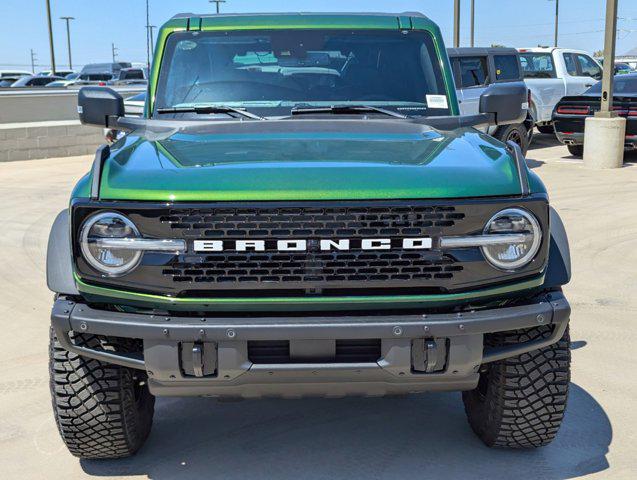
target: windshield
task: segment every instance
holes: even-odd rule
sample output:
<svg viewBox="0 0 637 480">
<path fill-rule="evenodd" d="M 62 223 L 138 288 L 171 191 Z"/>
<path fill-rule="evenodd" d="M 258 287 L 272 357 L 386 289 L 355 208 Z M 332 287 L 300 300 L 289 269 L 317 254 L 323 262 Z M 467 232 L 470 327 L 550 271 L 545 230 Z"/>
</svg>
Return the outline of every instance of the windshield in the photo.
<svg viewBox="0 0 637 480">
<path fill-rule="evenodd" d="M 633 95 L 637 93 L 637 76 L 632 76 L 628 77 L 622 76 L 615 76 L 613 84 L 613 94 L 629 94 Z M 585 92 L 587 94 L 601 94 L 602 90 L 602 82 L 600 81 L 594 85 Z"/>
<path fill-rule="evenodd" d="M 425 32 L 414 32 L 367 30 L 286 30 L 282 31 L 215 32 L 178 32 L 169 36 L 157 88 L 155 110 L 160 109 L 214 104 L 243 108 L 263 116 L 289 115 L 292 108 L 338 105 L 371 105 L 397 111 L 406 115 L 449 115 L 449 110 L 442 72 L 431 35 Z"/>
</svg>

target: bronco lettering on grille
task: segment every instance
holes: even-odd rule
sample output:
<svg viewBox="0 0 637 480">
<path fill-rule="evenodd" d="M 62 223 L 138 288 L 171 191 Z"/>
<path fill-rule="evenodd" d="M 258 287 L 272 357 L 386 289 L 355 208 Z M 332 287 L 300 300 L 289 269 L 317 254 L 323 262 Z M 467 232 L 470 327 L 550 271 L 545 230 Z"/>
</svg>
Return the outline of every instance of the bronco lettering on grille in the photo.
<svg viewBox="0 0 637 480">
<path fill-rule="evenodd" d="M 427 250 L 432 248 L 432 239 L 428 237 L 396 239 L 388 238 L 358 239 L 322 239 L 314 240 L 300 239 L 278 240 L 194 240 L 194 251 L 202 253 L 209 252 L 235 251 L 240 252 L 252 251 L 261 252 L 269 251 L 290 252 L 323 251 L 376 250 L 390 250 L 394 248 L 399 248 L 405 250 Z"/>
</svg>

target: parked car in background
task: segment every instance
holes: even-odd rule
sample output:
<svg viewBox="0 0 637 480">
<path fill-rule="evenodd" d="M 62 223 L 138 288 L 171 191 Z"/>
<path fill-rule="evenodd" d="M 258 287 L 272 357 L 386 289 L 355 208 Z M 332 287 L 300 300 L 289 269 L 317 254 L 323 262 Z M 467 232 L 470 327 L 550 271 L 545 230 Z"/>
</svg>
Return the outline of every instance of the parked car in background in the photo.
<svg viewBox="0 0 637 480">
<path fill-rule="evenodd" d="M 32 75 L 19 78 L 18 80 L 11 85 L 12 88 L 27 87 L 45 87 L 50 83 L 56 81 L 61 81 L 65 79 L 63 77 L 53 76 L 46 76 Z"/>
<path fill-rule="evenodd" d="M 6 77 L 0 78 L 0 88 L 4 88 L 9 87 L 14 83 L 21 77 L 10 77 Z"/>
<path fill-rule="evenodd" d="M 136 68 L 132 67 L 122 69 L 116 74 L 114 78 L 107 83 L 109 85 L 121 86 L 124 85 L 134 85 L 138 84 L 142 85 L 147 83 L 147 76 L 146 72 L 144 68 Z"/>
<path fill-rule="evenodd" d="M 130 63 L 126 62 L 112 63 L 90 64 L 85 66 L 77 79 L 77 85 L 84 85 L 98 84 L 108 85 L 122 85 L 143 84 L 147 83 L 147 75 L 144 68 L 132 67 Z"/>
<path fill-rule="evenodd" d="M 584 142 L 584 133 L 585 119 L 595 114 L 600 108 L 600 101 L 602 85 L 599 81 L 582 95 L 564 97 L 557 105 L 553 114 L 553 121 L 557 138 L 566 145 L 570 153 L 575 156 L 583 156 Z M 637 73 L 615 76 L 613 91 L 613 109 L 621 116 L 627 119 L 626 127 L 625 148 L 630 149 L 637 149 Z"/>
<path fill-rule="evenodd" d="M 525 81 L 531 92 L 530 109 L 539 131 L 543 133 L 553 133 L 552 116 L 553 111 L 558 102 L 565 96 L 579 95 L 595 84 L 602 77 L 602 69 L 598 62 L 590 55 L 584 51 L 559 48 L 538 47 L 536 48 L 518 48 Z"/>
<path fill-rule="evenodd" d="M 37 72 L 37 76 L 54 76 L 65 77 L 72 74 L 76 73 L 75 71 L 71 70 L 60 70 L 56 69 L 55 74 L 54 74 L 52 70 L 45 70 L 38 73 Z"/>
<path fill-rule="evenodd" d="M 146 98 L 147 94 L 143 92 L 128 98 L 124 102 L 125 112 L 126 116 L 135 116 L 139 117 L 143 116 Z"/>
<path fill-rule="evenodd" d="M 629 74 L 634 72 L 634 70 L 627 63 L 617 62 L 616 62 L 614 66 L 614 72 L 616 75 Z"/>
<path fill-rule="evenodd" d="M 489 86 L 496 83 L 524 82 L 518 51 L 512 48 L 449 48 L 448 53 L 452 66 L 460 109 L 461 115 L 474 115 L 479 113 L 480 104 L 480 97 Z M 534 120 L 527 110 L 526 120 L 522 123 L 489 128 L 487 133 L 504 142 L 512 141 L 518 144 L 525 154 L 532 139 Z"/>
<path fill-rule="evenodd" d="M 47 88 L 65 88 L 74 83 L 74 82 L 75 81 L 71 80 L 61 79 L 63 80 L 56 80 L 46 85 Z"/>
<path fill-rule="evenodd" d="M 0 80 L 2 80 L 8 78 L 17 78 L 15 79 L 25 76 L 30 76 L 34 74 L 32 72 L 16 70 L 0 70 Z"/>
</svg>

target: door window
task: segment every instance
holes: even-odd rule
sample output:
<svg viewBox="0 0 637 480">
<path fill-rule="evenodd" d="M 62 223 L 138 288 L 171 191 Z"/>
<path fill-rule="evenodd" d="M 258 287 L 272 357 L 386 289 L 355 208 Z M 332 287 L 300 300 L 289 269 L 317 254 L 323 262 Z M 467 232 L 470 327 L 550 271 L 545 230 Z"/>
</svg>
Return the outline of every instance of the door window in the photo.
<svg viewBox="0 0 637 480">
<path fill-rule="evenodd" d="M 589 56 L 582 54 L 575 54 L 575 56 L 579 65 L 580 72 L 580 76 L 586 76 L 591 77 L 596 79 L 600 79 L 602 75 L 601 69 L 599 67 Z"/>
<path fill-rule="evenodd" d="M 572 76 L 578 76 L 578 73 L 577 66 L 574 59 L 572 54 L 568 53 L 564 53 L 563 56 L 567 73 Z"/>
<path fill-rule="evenodd" d="M 487 62 L 486 57 L 461 57 L 458 59 L 459 63 L 461 86 L 464 88 L 486 85 L 488 83 Z"/>
<path fill-rule="evenodd" d="M 518 80 L 520 77 L 520 71 L 517 55 L 494 55 L 494 59 L 496 80 L 502 81 L 509 80 Z"/>
<path fill-rule="evenodd" d="M 520 54 L 520 59 L 524 75 L 524 78 L 556 78 L 556 74 L 553 62 L 552 55 L 549 53 L 529 52 Z"/>
</svg>

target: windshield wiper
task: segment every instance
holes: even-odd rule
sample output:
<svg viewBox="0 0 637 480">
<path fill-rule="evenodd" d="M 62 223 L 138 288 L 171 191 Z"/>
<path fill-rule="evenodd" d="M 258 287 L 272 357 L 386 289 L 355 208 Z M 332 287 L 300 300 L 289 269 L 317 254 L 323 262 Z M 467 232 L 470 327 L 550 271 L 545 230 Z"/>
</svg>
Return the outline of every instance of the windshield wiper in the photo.
<svg viewBox="0 0 637 480">
<path fill-rule="evenodd" d="M 393 111 L 378 107 L 365 105 L 331 105 L 333 106 L 321 107 L 296 107 L 291 110 L 291 115 L 314 114 L 328 113 L 333 114 L 347 114 L 370 113 L 377 113 L 398 118 L 405 119 L 409 117 Z"/>
<path fill-rule="evenodd" d="M 267 120 L 265 118 L 242 109 L 221 105 L 211 105 L 209 106 L 200 106 L 178 107 L 159 108 L 156 113 L 160 114 L 191 113 L 200 114 L 236 114 L 248 118 L 256 120 Z"/>
</svg>

